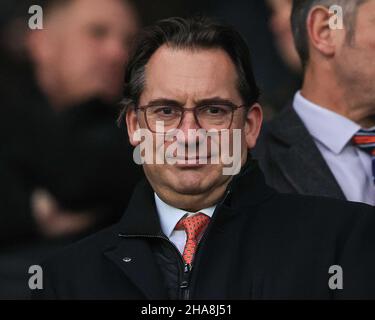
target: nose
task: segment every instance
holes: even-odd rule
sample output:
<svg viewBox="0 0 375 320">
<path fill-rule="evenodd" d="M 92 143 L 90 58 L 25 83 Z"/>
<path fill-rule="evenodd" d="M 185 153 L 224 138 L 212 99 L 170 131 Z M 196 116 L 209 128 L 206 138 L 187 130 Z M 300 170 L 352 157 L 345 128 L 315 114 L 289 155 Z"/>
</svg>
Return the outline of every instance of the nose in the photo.
<svg viewBox="0 0 375 320">
<path fill-rule="evenodd" d="M 185 133 L 187 134 L 189 129 L 198 129 L 200 128 L 195 118 L 193 110 L 189 110 L 185 111 L 185 112 L 179 128 L 181 130 Z"/>
<path fill-rule="evenodd" d="M 180 143 L 184 144 L 187 148 L 191 145 L 198 145 L 200 140 L 200 136 L 197 134 L 193 134 L 192 130 L 197 130 L 201 129 L 195 118 L 193 110 L 186 110 L 184 114 L 181 124 L 179 128 L 183 133 L 183 141 L 181 141 L 178 137 L 179 143 Z M 189 135 L 189 131 L 190 129 L 190 133 Z"/>
</svg>

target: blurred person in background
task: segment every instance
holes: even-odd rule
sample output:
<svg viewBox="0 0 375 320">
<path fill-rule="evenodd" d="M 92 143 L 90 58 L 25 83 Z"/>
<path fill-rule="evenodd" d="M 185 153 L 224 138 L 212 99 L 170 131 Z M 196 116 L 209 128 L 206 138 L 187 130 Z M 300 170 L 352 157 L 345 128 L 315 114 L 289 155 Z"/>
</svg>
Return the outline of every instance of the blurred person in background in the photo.
<svg viewBox="0 0 375 320">
<path fill-rule="evenodd" d="M 288 23 L 286 13 L 288 9 L 288 4 L 281 0 L 273 2 L 263 1 L 233 0 L 234 1 L 218 0 L 209 0 L 204 11 L 208 14 L 215 16 L 236 27 L 246 39 L 252 49 L 252 59 L 257 62 L 254 65 L 254 71 L 259 83 L 262 94 L 261 101 L 263 107 L 265 119 L 267 120 L 271 119 L 288 105 L 292 99 L 294 93 L 300 86 L 301 81 L 300 74 L 292 69 L 285 60 L 285 56 L 281 52 L 281 42 L 285 48 L 292 43 L 288 42 L 286 35 L 288 31 L 286 27 Z M 284 32 L 275 29 L 277 23 L 285 27 Z"/>
<path fill-rule="evenodd" d="M 283 60 L 292 71 L 298 74 L 301 72 L 301 63 L 299 58 L 298 53 L 295 47 L 291 25 L 290 20 L 292 8 L 292 0 L 267 0 L 267 3 L 271 11 L 271 16 L 269 22 L 270 28 L 275 38 L 275 40 L 279 53 L 283 59 Z"/>
<path fill-rule="evenodd" d="M 113 104 L 121 98 L 124 70 L 132 41 L 137 31 L 139 23 L 135 7 L 128 1 L 120 0 L 74 0 L 66 1 L 39 1 L 44 11 L 44 29 L 28 31 L 26 39 L 27 48 L 33 64 L 37 83 L 50 105 L 58 114 L 61 135 L 55 137 L 60 143 L 47 138 L 46 145 L 49 151 L 49 155 L 37 170 L 40 176 L 40 183 L 46 190 L 37 191 L 33 197 L 33 207 L 38 219 L 43 221 L 57 208 L 52 197 L 56 197 L 71 211 L 102 211 L 100 218 L 107 220 L 119 215 L 132 189 L 137 172 L 133 164 L 131 148 L 127 143 L 125 132 L 117 129 L 115 121 L 118 109 Z"/>
<path fill-rule="evenodd" d="M 134 164 L 131 147 L 127 140 L 126 130 L 117 127 L 116 120 L 118 112 L 116 104 L 122 92 L 123 74 L 131 44 L 139 24 L 136 10 L 129 1 L 119 0 L 22 1 L 16 4 L 2 1 L 8 10 L 1 21 L 1 62 L 0 89 L 1 93 L 0 118 L 0 171 L 2 178 L 0 184 L 0 245 L 2 252 L 0 259 L 0 298 L 26 297 L 27 287 L 28 267 L 58 245 L 70 242 L 116 221 L 126 206 L 134 185 L 141 175 L 141 170 Z M 44 30 L 28 30 L 27 25 L 29 17 L 28 9 L 31 4 L 40 4 L 44 13 Z"/>
<path fill-rule="evenodd" d="M 283 192 L 318 195 L 367 203 L 371 205 L 375 205 L 375 148 L 375 66 L 374 62 L 375 48 L 375 0 L 354 0 L 350 1 L 330 0 L 295 0 L 293 4 L 292 25 L 295 43 L 303 65 L 304 80 L 302 89 L 296 93 L 293 105 L 268 124 L 258 146 L 257 156 L 265 173 L 268 184 Z M 340 5 L 343 11 L 343 28 L 332 25 L 341 17 L 329 10 L 331 5 Z"/>
<path fill-rule="evenodd" d="M 273 35 L 275 45 L 279 55 L 282 59 L 283 63 L 287 70 L 285 73 L 285 79 L 282 80 L 273 94 L 273 100 L 284 102 L 284 105 L 280 106 L 277 111 L 280 111 L 289 106 L 292 102 L 295 91 L 301 86 L 301 63 L 294 43 L 290 20 L 292 8 L 292 0 L 267 0 L 267 5 L 270 10 L 269 27 Z M 279 112 L 275 112 L 271 115 L 273 116 Z M 272 118 L 270 116 L 268 120 Z"/>
<path fill-rule="evenodd" d="M 74 106 L 95 97 L 109 103 L 116 102 L 121 96 L 124 69 L 131 44 L 138 27 L 138 22 L 134 7 L 128 1 L 120 0 L 55 0 L 53 1 L 41 1 L 40 5 L 44 10 L 44 30 L 37 30 L 29 32 L 27 36 L 27 46 L 33 62 L 38 83 L 53 107 L 57 109 L 63 109 L 70 106 Z"/>
</svg>

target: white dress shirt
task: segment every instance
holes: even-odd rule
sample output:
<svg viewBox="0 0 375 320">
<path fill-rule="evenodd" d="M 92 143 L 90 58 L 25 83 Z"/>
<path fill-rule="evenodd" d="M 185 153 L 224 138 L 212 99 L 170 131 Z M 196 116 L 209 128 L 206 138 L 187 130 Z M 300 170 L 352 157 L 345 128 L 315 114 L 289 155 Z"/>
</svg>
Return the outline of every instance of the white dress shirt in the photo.
<svg viewBox="0 0 375 320">
<path fill-rule="evenodd" d="M 332 172 L 346 197 L 350 201 L 361 202 L 373 205 L 375 204 L 375 187 L 373 183 L 372 164 L 371 156 L 357 147 L 351 144 L 351 140 L 356 133 L 362 128 L 359 125 L 345 117 L 327 109 L 319 106 L 304 98 L 298 91 L 294 98 L 293 107 L 296 112 L 312 136 L 314 141 Z"/>
<path fill-rule="evenodd" d="M 216 206 L 200 210 L 198 212 L 194 213 L 175 208 L 167 204 L 162 200 L 158 196 L 155 192 L 154 194 L 156 207 L 158 213 L 161 226 L 163 232 L 176 246 L 182 255 L 184 249 L 187 238 L 185 230 L 174 230 L 176 225 L 182 217 L 187 216 L 192 216 L 198 213 L 203 213 L 211 218 L 215 210 Z"/>
</svg>

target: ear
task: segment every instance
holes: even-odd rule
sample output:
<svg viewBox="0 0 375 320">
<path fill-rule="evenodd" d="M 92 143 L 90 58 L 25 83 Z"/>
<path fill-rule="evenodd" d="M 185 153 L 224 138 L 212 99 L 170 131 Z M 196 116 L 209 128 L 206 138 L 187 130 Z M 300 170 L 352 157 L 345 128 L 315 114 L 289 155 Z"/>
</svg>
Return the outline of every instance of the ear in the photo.
<svg viewBox="0 0 375 320">
<path fill-rule="evenodd" d="M 249 110 L 246 117 L 245 130 L 245 137 L 247 148 L 250 149 L 254 148 L 256 144 L 256 142 L 260 132 L 263 119 L 263 113 L 260 104 L 256 103 L 249 109 Z"/>
<path fill-rule="evenodd" d="M 317 51 L 322 55 L 326 57 L 333 57 L 335 54 L 337 43 L 337 39 L 338 32 L 330 27 L 330 19 L 332 18 L 332 14 L 330 13 L 329 9 L 323 6 L 315 6 L 310 12 L 308 16 L 307 23 L 307 28 L 308 36 L 310 44 L 310 52 Z"/>
<path fill-rule="evenodd" d="M 135 133 L 139 128 L 138 118 L 137 113 L 134 107 L 133 106 L 129 106 L 126 112 L 125 117 L 130 144 L 134 147 L 135 147 L 141 142 L 134 139 L 134 135 Z"/>
</svg>

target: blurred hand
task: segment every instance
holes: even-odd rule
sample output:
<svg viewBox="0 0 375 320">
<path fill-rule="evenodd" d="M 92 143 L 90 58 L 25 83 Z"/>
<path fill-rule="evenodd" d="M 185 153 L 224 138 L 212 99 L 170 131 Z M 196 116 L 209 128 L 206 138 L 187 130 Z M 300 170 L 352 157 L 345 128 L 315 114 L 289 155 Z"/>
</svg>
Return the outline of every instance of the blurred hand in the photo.
<svg viewBox="0 0 375 320">
<path fill-rule="evenodd" d="M 45 236 L 52 238 L 56 238 L 76 234 L 85 231 L 95 223 L 94 215 L 89 212 L 71 212 L 62 210 L 59 206 L 55 198 L 46 190 L 36 190 L 31 197 L 31 205 L 32 213 L 41 232 Z"/>
</svg>

